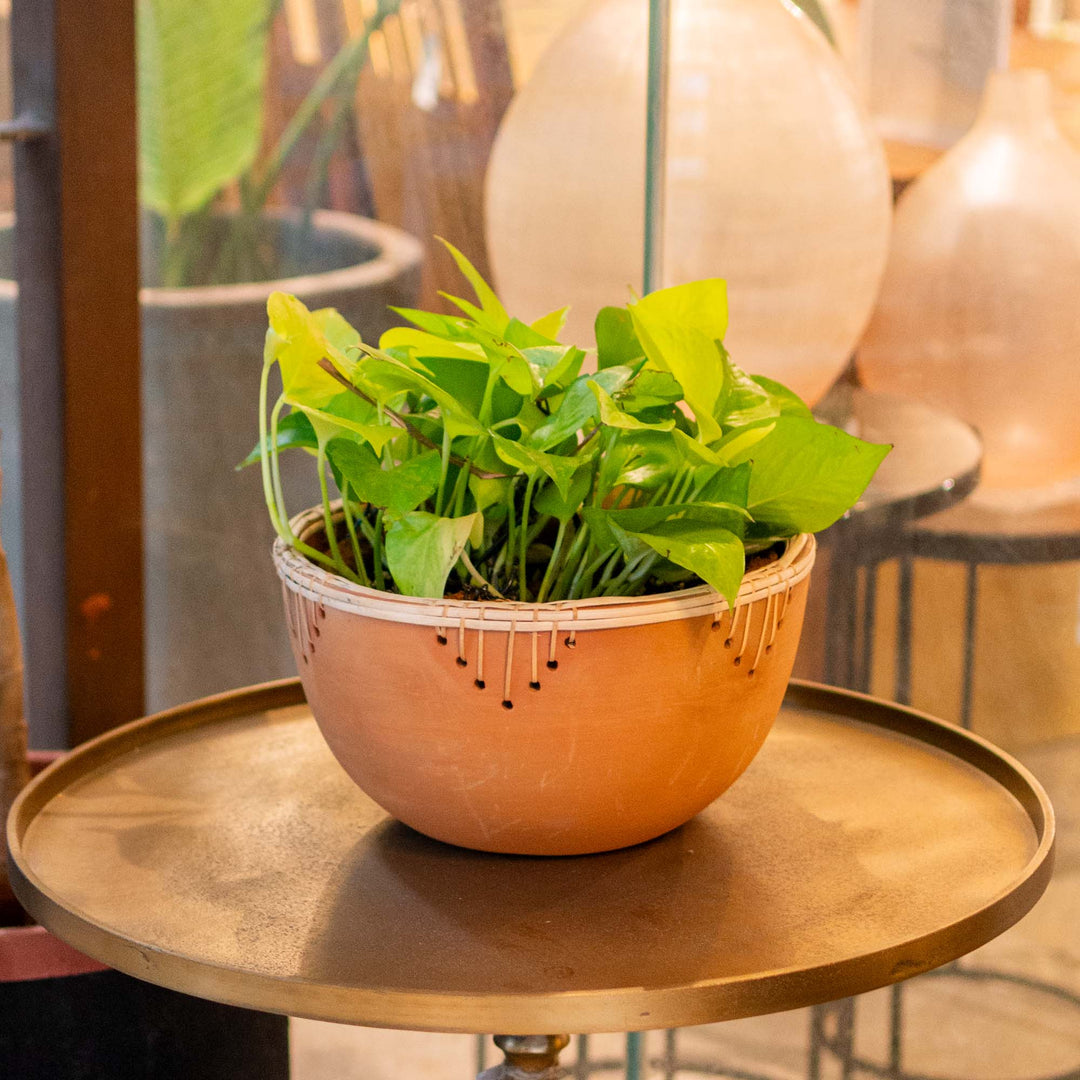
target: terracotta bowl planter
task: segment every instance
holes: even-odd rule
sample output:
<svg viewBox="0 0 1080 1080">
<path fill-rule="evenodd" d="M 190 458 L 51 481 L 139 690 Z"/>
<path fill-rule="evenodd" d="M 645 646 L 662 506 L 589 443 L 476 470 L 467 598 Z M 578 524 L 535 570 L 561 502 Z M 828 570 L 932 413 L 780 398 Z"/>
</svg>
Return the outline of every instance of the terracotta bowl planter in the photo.
<svg viewBox="0 0 1080 1080">
<path fill-rule="evenodd" d="M 330 748 L 353 781 L 393 816 L 432 838 L 485 851 L 538 855 L 572 855 L 609 850 L 649 840 L 689 820 L 735 781 L 761 746 L 778 711 L 794 664 L 815 550 L 812 535 L 793 538 L 780 560 L 746 576 L 733 610 L 708 586 L 653 596 L 536 604 L 416 599 L 359 587 L 308 562 L 278 540 L 274 562 L 282 580 L 289 636 L 308 702 Z M 293 519 L 296 535 L 310 538 L 323 527 L 320 510 Z"/>
</svg>

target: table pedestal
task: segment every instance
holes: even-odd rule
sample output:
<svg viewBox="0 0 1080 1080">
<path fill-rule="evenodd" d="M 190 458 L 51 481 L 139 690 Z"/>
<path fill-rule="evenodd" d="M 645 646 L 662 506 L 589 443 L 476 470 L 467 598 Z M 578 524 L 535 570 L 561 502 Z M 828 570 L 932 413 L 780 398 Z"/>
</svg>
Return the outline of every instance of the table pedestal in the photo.
<svg viewBox="0 0 1080 1080">
<path fill-rule="evenodd" d="M 505 1061 L 479 1074 L 478 1080 L 558 1080 L 564 1073 L 559 1064 L 559 1052 L 569 1044 L 569 1035 L 499 1035 L 494 1037 L 495 1044 L 504 1052 Z"/>
</svg>

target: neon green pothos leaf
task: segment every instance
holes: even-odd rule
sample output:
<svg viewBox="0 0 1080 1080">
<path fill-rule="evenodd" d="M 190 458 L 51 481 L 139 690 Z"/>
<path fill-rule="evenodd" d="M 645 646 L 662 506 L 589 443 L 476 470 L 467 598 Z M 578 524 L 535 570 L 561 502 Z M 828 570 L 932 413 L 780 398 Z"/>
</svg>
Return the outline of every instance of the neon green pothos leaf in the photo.
<svg viewBox="0 0 1080 1080">
<path fill-rule="evenodd" d="M 275 291 L 268 299 L 267 308 L 272 336 L 268 335 L 266 353 L 279 363 L 285 394 L 294 400 L 315 408 L 323 407 L 328 401 L 342 392 L 342 385 L 318 365 L 323 358 L 328 359 L 342 375 L 347 376 L 356 365 L 339 344 L 359 344 L 359 336 L 334 309 L 323 309 L 312 313 L 297 297 Z"/>
<path fill-rule="evenodd" d="M 440 474 L 440 456 L 437 452 L 429 451 L 389 468 L 384 468 L 380 461 L 368 446 L 338 438 L 329 443 L 327 451 L 333 465 L 357 501 L 399 513 L 413 511 L 436 492 Z"/>
<path fill-rule="evenodd" d="M 304 404 L 286 394 L 285 400 L 293 408 L 303 413 L 310 422 L 320 445 L 326 447 L 332 439 L 343 437 L 359 438 L 370 445 L 376 454 L 381 454 L 384 447 L 401 435 L 401 429 L 391 425 L 356 420 L 347 415 L 340 415 Z"/>
<path fill-rule="evenodd" d="M 513 441 L 493 433 L 492 438 L 495 450 L 502 461 L 530 476 L 542 471 L 553 481 L 562 496 L 566 497 L 573 476 L 580 464 L 577 459 L 546 453 L 519 442 Z"/>
<path fill-rule="evenodd" d="M 564 326 L 570 307 L 566 306 L 549 313 L 531 323 L 530 327 L 537 332 L 551 339 L 556 339 Z"/>
<path fill-rule="evenodd" d="M 298 448 L 310 451 L 317 450 L 318 440 L 310 421 L 302 412 L 290 412 L 278 421 L 276 449 L 281 450 Z M 247 456 L 236 467 L 237 471 L 261 461 L 263 445 L 268 453 L 274 448 L 269 432 L 264 444 L 257 444 Z"/>
<path fill-rule="evenodd" d="M 632 317 L 627 309 L 609 306 L 601 309 L 596 318 L 594 329 L 597 346 L 597 362 L 600 369 L 620 365 L 634 365 L 645 356 L 645 352 L 635 332 Z"/>
<path fill-rule="evenodd" d="M 479 318 L 473 308 L 473 318 L 497 334 L 502 334 L 511 318 L 494 291 L 468 259 L 457 248 L 442 237 L 437 237 L 454 260 L 458 268 L 473 288 L 480 303 Z"/>
<path fill-rule="evenodd" d="M 805 531 L 817 532 L 833 524 L 860 497 L 890 446 L 862 441 L 836 428 L 797 416 L 783 415 L 776 418 L 771 434 L 734 457 L 752 461 L 747 505 L 756 522 L 769 528 L 773 535 L 783 536 Z"/>
<path fill-rule="evenodd" d="M 630 534 L 670 561 L 694 573 L 733 604 L 741 583 L 745 568 L 745 554 L 743 542 L 736 534 L 715 526 L 691 520 L 674 519 L 664 522 L 648 532 L 634 532 Z"/>
<path fill-rule="evenodd" d="M 452 341 L 424 330 L 404 327 L 395 327 L 383 333 L 380 339 L 379 348 L 385 350 L 396 348 L 406 349 L 421 359 L 432 357 L 455 358 L 476 361 L 483 361 L 485 357 L 483 349 L 480 345 L 465 341 Z"/>
<path fill-rule="evenodd" d="M 593 380 L 611 395 L 624 387 L 634 374 L 631 368 L 621 367 L 608 368 L 591 375 L 579 375 L 568 387 L 558 407 L 548 420 L 529 436 L 530 445 L 543 450 L 556 446 L 577 433 L 589 422 L 599 419 L 599 405 L 595 395 L 588 384 Z"/>
<path fill-rule="evenodd" d="M 671 419 L 653 423 L 645 422 L 619 408 L 614 399 L 594 380 L 590 379 L 587 384 L 596 397 L 599 407 L 599 418 L 601 423 L 607 426 L 627 430 L 650 430 L 666 432 L 675 428 L 675 421 Z"/>
<path fill-rule="evenodd" d="M 404 595 L 439 598 L 444 595 L 447 577 L 460 557 L 480 515 L 472 514 L 457 518 L 440 517 L 423 511 L 412 511 L 391 522 L 386 531 L 385 552 L 388 566 L 398 588 Z"/>
<path fill-rule="evenodd" d="M 726 283 L 719 279 L 712 279 L 654 292 L 629 306 L 633 327 L 652 366 L 671 372 L 683 389 L 687 403 L 693 411 L 704 441 L 709 442 L 719 438 L 723 432 L 714 415 L 723 402 L 726 391 L 726 371 L 721 359 L 721 343 L 727 324 Z"/>
</svg>

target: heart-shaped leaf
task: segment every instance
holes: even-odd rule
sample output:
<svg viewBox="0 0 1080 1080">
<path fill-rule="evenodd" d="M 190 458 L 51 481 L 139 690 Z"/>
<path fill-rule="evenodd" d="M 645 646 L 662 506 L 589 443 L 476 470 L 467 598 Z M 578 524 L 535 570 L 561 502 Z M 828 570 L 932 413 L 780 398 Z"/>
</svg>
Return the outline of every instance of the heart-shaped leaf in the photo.
<svg viewBox="0 0 1080 1080">
<path fill-rule="evenodd" d="M 398 588 L 404 595 L 439 598 L 444 595 L 447 578 L 460 557 L 476 523 L 477 513 L 457 518 L 440 517 L 423 511 L 413 511 L 393 520 L 386 529 L 385 549 L 387 564 Z"/>
</svg>

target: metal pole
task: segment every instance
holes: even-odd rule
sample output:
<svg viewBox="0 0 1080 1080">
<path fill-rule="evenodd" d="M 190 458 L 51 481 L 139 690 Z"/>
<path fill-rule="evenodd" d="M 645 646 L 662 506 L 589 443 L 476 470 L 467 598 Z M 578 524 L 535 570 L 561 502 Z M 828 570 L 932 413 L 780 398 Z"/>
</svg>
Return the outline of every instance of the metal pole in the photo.
<svg viewBox="0 0 1080 1080">
<path fill-rule="evenodd" d="M 52 0 L 13 3 L 11 21 L 14 110 L 17 118 L 31 117 L 39 138 L 16 138 L 14 156 L 16 224 L 15 259 L 19 292 L 17 308 L 17 349 L 20 449 L 18 475 L 11 478 L 19 490 L 22 561 L 20 591 L 24 601 L 22 613 L 26 663 L 25 688 L 27 716 L 36 746 L 63 747 L 67 737 L 67 601 L 65 575 L 65 426 L 61 315 L 60 163 L 55 118 L 56 102 L 54 8 Z"/>
<path fill-rule="evenodd" d="M 647 294 L 661 287 L 663 274 L 664 210 L 670 43 L 671 0 L 649 0 L 648 68 L 647 74 L 645 192 L 643 293 Z"/>
</svg>

